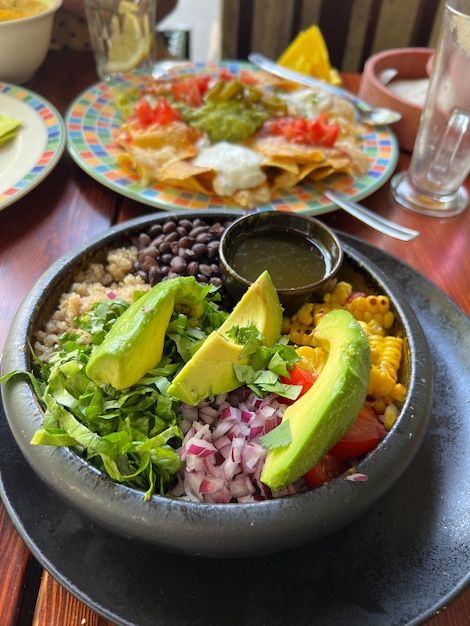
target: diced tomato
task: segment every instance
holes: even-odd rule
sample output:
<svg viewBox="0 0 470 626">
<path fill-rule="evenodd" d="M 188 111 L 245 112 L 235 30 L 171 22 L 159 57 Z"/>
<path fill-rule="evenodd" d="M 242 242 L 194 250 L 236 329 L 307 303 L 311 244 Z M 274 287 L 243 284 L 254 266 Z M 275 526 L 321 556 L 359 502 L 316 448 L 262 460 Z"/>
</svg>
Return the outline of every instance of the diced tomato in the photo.
<svg viewBox="0 0 470 626">
<path fill-rule="evenodd" d="M 209 85 L 212 79 L 210 75 L 208 74 L 198 74 L 194 76 L 194 77 L 200 88 L 202 94 L 203 94 L 209 89 Z"/>
<path fill-rule="evenodd" d="M 135 111 L 137 118 L 139 122 L 142 126 L 147 126 L 153 123 L 154 119 L 154 112 L 152 107 L 149 102 L 146 98 L 142 98 L 136 103 L 135 107 Z"/>
<path fill-rule="evenodd" d="M 154 109 L 154 122 L 161 125 L 165 125 L 173 121 L 181 120 L 181 115 L 179 111 L 170 106 L 170 105 L 165 99 L 161 97 L 158 100 L 156 105 Z"/>
<path fill-rule="evenodd" d="M 304 478 L 307 484 L 311 487 L 316 487 L 338 476 L 348 469 L 349 469 L 349 464 L 344 460 L 336 458 L 329 453 L 326 453 L 319 462 L 304 475 Z"/>
<path fill-rule="evenodd" d="M 168 102 L 162 97 L 157 99 L 157 104 L 153 108 L 146 98 L 143 98 L 138 101 L 135 106 L 135 114 L 140 125 L 146 127 L 152 124 L 156 124 L 165 125 L 173 121 L 181 119 L 181 114 L 176 109 L 172 108 Z"/>
<path fill-rule="evenodd" d="M 319 117 L 314 119 L 294 118 L 280 118 L 270 121 L 267 125 L 268 132 L 275 135 L 282 135 L 289 141 L 295 143 L 302 143 L 324 147 L 332 147 L 337 139 L 339 132 L 339 126 L 335 124 L 329 124 L 327 111 L 319 115 Z"/>
<path fill-rule="evenodd" d="M 360 412 L 352 427 L 347 432 L 334 447 L 330 450 L 330 454 L 336 458 L 344 460 L 356 458 L 365 454 L 371 450 L 382 440 L 386 433 L 385 427 L 379 419 L 375 411 L 370 407 L 364 407 Z"/>
<path fill-rule="evenodd" d="M 284 127 L 283 135 L 289 142 L 296 143 L 309 143 L 309 139 L 306 122 L 303 118 L 299 118 L 293 120 L 288 124 Z"/>
<path fill-rule="evenodd" d="M 276 135 L 283 135 L 285 126 L 290 122 L 289 118 L 283 117 L 275 118 L 266 122 L 265 126 L 269 133 Z"/>
<path fill-rule="evenodd" d="M 196 75 L 182 79 L 172 84 L 172 94 L 175 100 L 179 102 L 183 102 L 189 106 L 194 107 L 200 107 L 203 103 L 203 97 L 208 88 L 210 77 L 209 75 Z"/>
<path fill-rule="evenodd" d="M 234 77 L 227 68 L 223 68 L 219 71 L 218 78 L 221 80 L 225 81 L 230 82 Z"/>
<path fill-rule="evenodd" d="M 279 377 L 282 383 L 294 385 L 303 387 L 297 399 L 304 395 L 312 386 L 318 377 L 319 375 L 297 365 L 295 365 L 289 373 L 290 377 Z M 291 404 L 295 401 L 284 398 L 283 402 L 287 404 Z"/>
<path fill-rule="evenodd" d="M 241 69 L 239 75 L 239 81 L 244 84 L 247 85 L 254 85 L 257 83 L 256 79 L 250 71 L 248 70 Z"/>
<path fill-rule="evenodd" d="M 330 124 L 329 125 L 327 112 L 322 112 L 318 118 L 310 120 L 307 123 L 309 136 L 311 137 L 311 143 L 325 147 L 332 147 L 336 141 L 339 131 L 338 125 Z"/>
</svg>

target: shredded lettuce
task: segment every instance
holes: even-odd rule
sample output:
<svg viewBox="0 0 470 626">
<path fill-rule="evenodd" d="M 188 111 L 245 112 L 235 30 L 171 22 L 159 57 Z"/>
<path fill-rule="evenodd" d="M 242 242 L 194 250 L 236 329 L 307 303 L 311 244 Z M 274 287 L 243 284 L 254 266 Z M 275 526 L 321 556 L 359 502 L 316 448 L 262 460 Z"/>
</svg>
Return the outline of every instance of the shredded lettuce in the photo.
<svg viewBox="0 0 470 626">
<path fill-rule="evenodd" d="M 221 325 L 227 314 L 218 310 L 214 302 L 208 301 L 201 318 L 191 318 L 175 310 L 169 325 L 166 338 L 164 356 L 156 368 L 148 372 L 138 383 L 120 392 L 109 385 L 98 385 L 85 374 L 86 365 L 92 352 L 102 341 L 114 323 L 129 306 L 126 302 L 116 299 L 95 304 L 90 312 L 76 319 L 76 325 L 84 333 L 62 335 L 60 347 L 44 364 L 36 358 L 32 378 L 35 390 L 44 408 L 43 424 L 31 440 L 34 445 L 69 446 L 113 479 L 144 490 L 146 499 L 154 493 L 166 495 L 182 463 L 176 451 L 182 440 L 182 433 L 179 427 L 180 407 L 178 402 L 169 397 L 167 391 L 172 377 L 212 330 L 214 324 Z M 90 338 L 89 342 L 83 340 L 84 334 Z"/>
<path fill-rule="evenodd" d="M 154 494 L 168 495 L 183 464 L 177 452 L 184 437 L 178 423 L 182 414 L 180 403 L 169 396 L 168 389 L 174 376 L 191 357 L 210 333 L 224 322 L 228 314 L 220 309 L 214 298 L 206 298 L 200 317 L 189 317 L 184 310 L 175 310 L 167 328 L 163 356 L 159 364 L 131 387 L 120 391 L 109 385 L 96 383 L 86 375 L 86 367 L 92 353 L 102 342 L 113 325 L 130 305 L 118 298 L 96 303 L 89 312 L 76 319 L 77 333 L 66 333 L 60 339 L 60 347 L 45 361 L 38 359 L 31 348 L 33 359 L 33 372 L 12 372 L 3 377 L 0 382 L 4 382 L 13 376 L 28 376 L 44 410 L 43 425 L 32 437 L 32 445 L 68 446 L 114 480 L 144 490 L 146 500 Z M 267 348 L 255 326 L 232 329 L 231 335 L 245 345 L 244 354 L 249 356 L 249 365 L 233 365 L 240 385 L 247 385 L 259 398 L 271 393 L 295 400 L 299 391 L 299 387 L 281 383 L 279 377 L 288 375 L 288 371 L 299 359 L 293 346 L 287 345 L 287 338 L 281 337 L 277 345 Z"/>
</svg>

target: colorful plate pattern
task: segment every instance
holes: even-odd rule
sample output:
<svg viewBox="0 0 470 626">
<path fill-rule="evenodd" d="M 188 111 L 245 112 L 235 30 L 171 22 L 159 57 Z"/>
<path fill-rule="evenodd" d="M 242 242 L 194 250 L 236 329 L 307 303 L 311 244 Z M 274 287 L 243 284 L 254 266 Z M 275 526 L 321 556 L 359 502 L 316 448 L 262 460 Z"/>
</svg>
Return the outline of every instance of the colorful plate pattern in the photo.
<svg viewBox="0 0 470 626">
<path fill-rule="evenodd" d="M 142 83 L 142 76 L 128 74 L 109 82 L 96 84 L 80 95 L 71 106 L 66 115 L 67 145 L 71 156 L 82 169 L 99 182 L 117 192 L 132 199 L 157 208 L 194 210 L 227 207 L 227 202 L 221 199 L 159 184 L 153 184 L 146 187 L 142 186 L 136 173 L 119 165 L 115 160 L 120 151 L 114 142 L 114 136 L 121 123 L 121 117 L 114 104 L 117 93 L 131 86 L 139 87 Z M 384 184 L 394 171 L 398 158 L 399 150 L 395 135 L 386 127 L 375 127 L 364 135 L 364 149 L 370 158 L 370 168 L 366 175 L 356 178 L 346 175 L 336 175 L 328 179 L 328 186 L 354 200 L 359 200 L 369 195 Z M 276 193 L 270 204 L 259 208 L 263 210 L 285 210 L 318 215 L 336 209 L 335 205 L 311 184 L 299 184 L 292 191 Z M 245 63 L 227 62 L 219 65 L 196 63 L 177 64 L 167 70 L 170 75 L 188 75 L 205 72 L 216 74 L 222 65 L 236 76 L 242 69 L 253 67 Z"/>
<path fill-rule="evenodd" d="M 25 88 L 0 81 L 0 113 L 21 121 L 22 125 L 16 137 L 0 147 L 0 211 L 25 195 L 42 181 L 53 169 L 63 153 L 66 142 L 66 133 L 63 119 L 53 106 L 40 96 Z"/>
</svg>

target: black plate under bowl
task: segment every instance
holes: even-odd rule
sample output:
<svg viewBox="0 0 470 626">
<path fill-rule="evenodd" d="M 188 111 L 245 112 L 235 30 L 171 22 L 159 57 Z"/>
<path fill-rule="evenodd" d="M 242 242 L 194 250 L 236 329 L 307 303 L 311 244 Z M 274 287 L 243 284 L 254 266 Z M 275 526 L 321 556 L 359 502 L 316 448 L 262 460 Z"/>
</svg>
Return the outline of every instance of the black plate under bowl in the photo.
<svg viewBox="0 0 470 626">
<path fill-rule="evenodd" d="M 145 502 L 141 491 L 113 482 L 70 449 L 31 445 L 30 440 L 43 421 L 41 411 L 29 382 L 17 378 L 9 380 L 2 390 L 4 407 L 11 430 L 24 456 L 41 478 L 54 490 L 91 520 L 116 533 L 161 548 L 186 554 L 216 557 L 237 557 L 268 554 L 288 549 L 317 540 L 344 527 L 365 513 L 369 507 L 388 491 L 409 465 L 422 443 L 431 412 L 433 379 L 431 359 L 425 335 L 413 310 L 394 281 L 354 248 L 344 245 L 344 265 L 339 276 L 351 280 L 355 288 L 388 294 L 393 304 L 398 326 L 405 338 L 403 379 L 409 390 L 397 421 L 383 441 L 359 463 L 357 469 L 369 478 L 364 482 L 352 482 L 343 476 L 307 493 L 251 504 L 198 504 L 155 496 Z M 88 242 L 56 263 L 43 275 L 22 304 L 11 327 L 3 354 L 2 373 L 30 368 L 28 341 L 39 322 L 55 307 L 61 293 L 69 287 L 78 268 L 92 260 L 103 259 L 106 247 L 117 245 L 151 224 L 166 219 L 170 214 L 160 213 L 135 220 L 111 229 L 104 235 Z M 222 219 L 220 211 L 197 213 L 199 217 Z M 228 211 L 227 218 L 238 214 Z"/>
</svg>

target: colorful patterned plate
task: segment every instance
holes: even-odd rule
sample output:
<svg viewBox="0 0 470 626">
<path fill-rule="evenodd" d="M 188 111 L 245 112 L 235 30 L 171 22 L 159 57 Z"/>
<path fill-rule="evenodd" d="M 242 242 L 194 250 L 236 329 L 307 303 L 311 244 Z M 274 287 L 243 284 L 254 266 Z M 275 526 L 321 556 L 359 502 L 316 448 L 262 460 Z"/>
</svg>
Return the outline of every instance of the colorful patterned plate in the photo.
<svg viewBox="0 0 470 626">
<path fill-rule="evenodd" d="M 16 137 L 0 146 L 0 211 L 25 195 L 42 181 L 53 169 L 64 151 L 66 140 L 65 126 L 62 118 L 53 106 L 38 95 L 20 86 L 0 82 L 0 113 L 21 121 L 22 125 Z"/>
<path fill-rule="evenodd" d="M 146 187 L 142 186 L 136 173 L 117 164 L 116 158 L 120 151 L 114 142 L 114 136 L 121 123 L 121 117 L 114 104 L 117 94 L 129 86 L 141 86 L 143 78 L 129 74 L 110 82 L 96 84 L 80 95 L 70 107 L 65 120 L 68 133 L 67 144 L 71 156 L 82 169 L 102 184 L 127 197 L 157 208 L 174 209 L 210 209 L 227 207 L 227 203 L 221 199 L 159 184 L 153 184 Z M 356 201 L 369 195 L 385 183 L 394 171 L 398 158 L 399 150 L 395 135 L 386 127 L 372 129 L 364 135 L 364 149 L 370 158 L 370 169 L 366 175 L 356 178 L 346 175 L 336 175 L 327 180 L 330 187 Z M 318 215 L 336 209 L 335 205 L 311 184 L 298 184 L 291 192 L 278 192 L 269 204 L 260 209 L 285 210 Z M 216 74 L 221 67 L 211 64 L 186 63 L 175 65 L 167 70 L 170 75 L 185 75 L 206 72 Z M 240 70 L 253 66 L 237 62 L 227 62 L 220 64 L 236 76 Z"/>
</svg>

